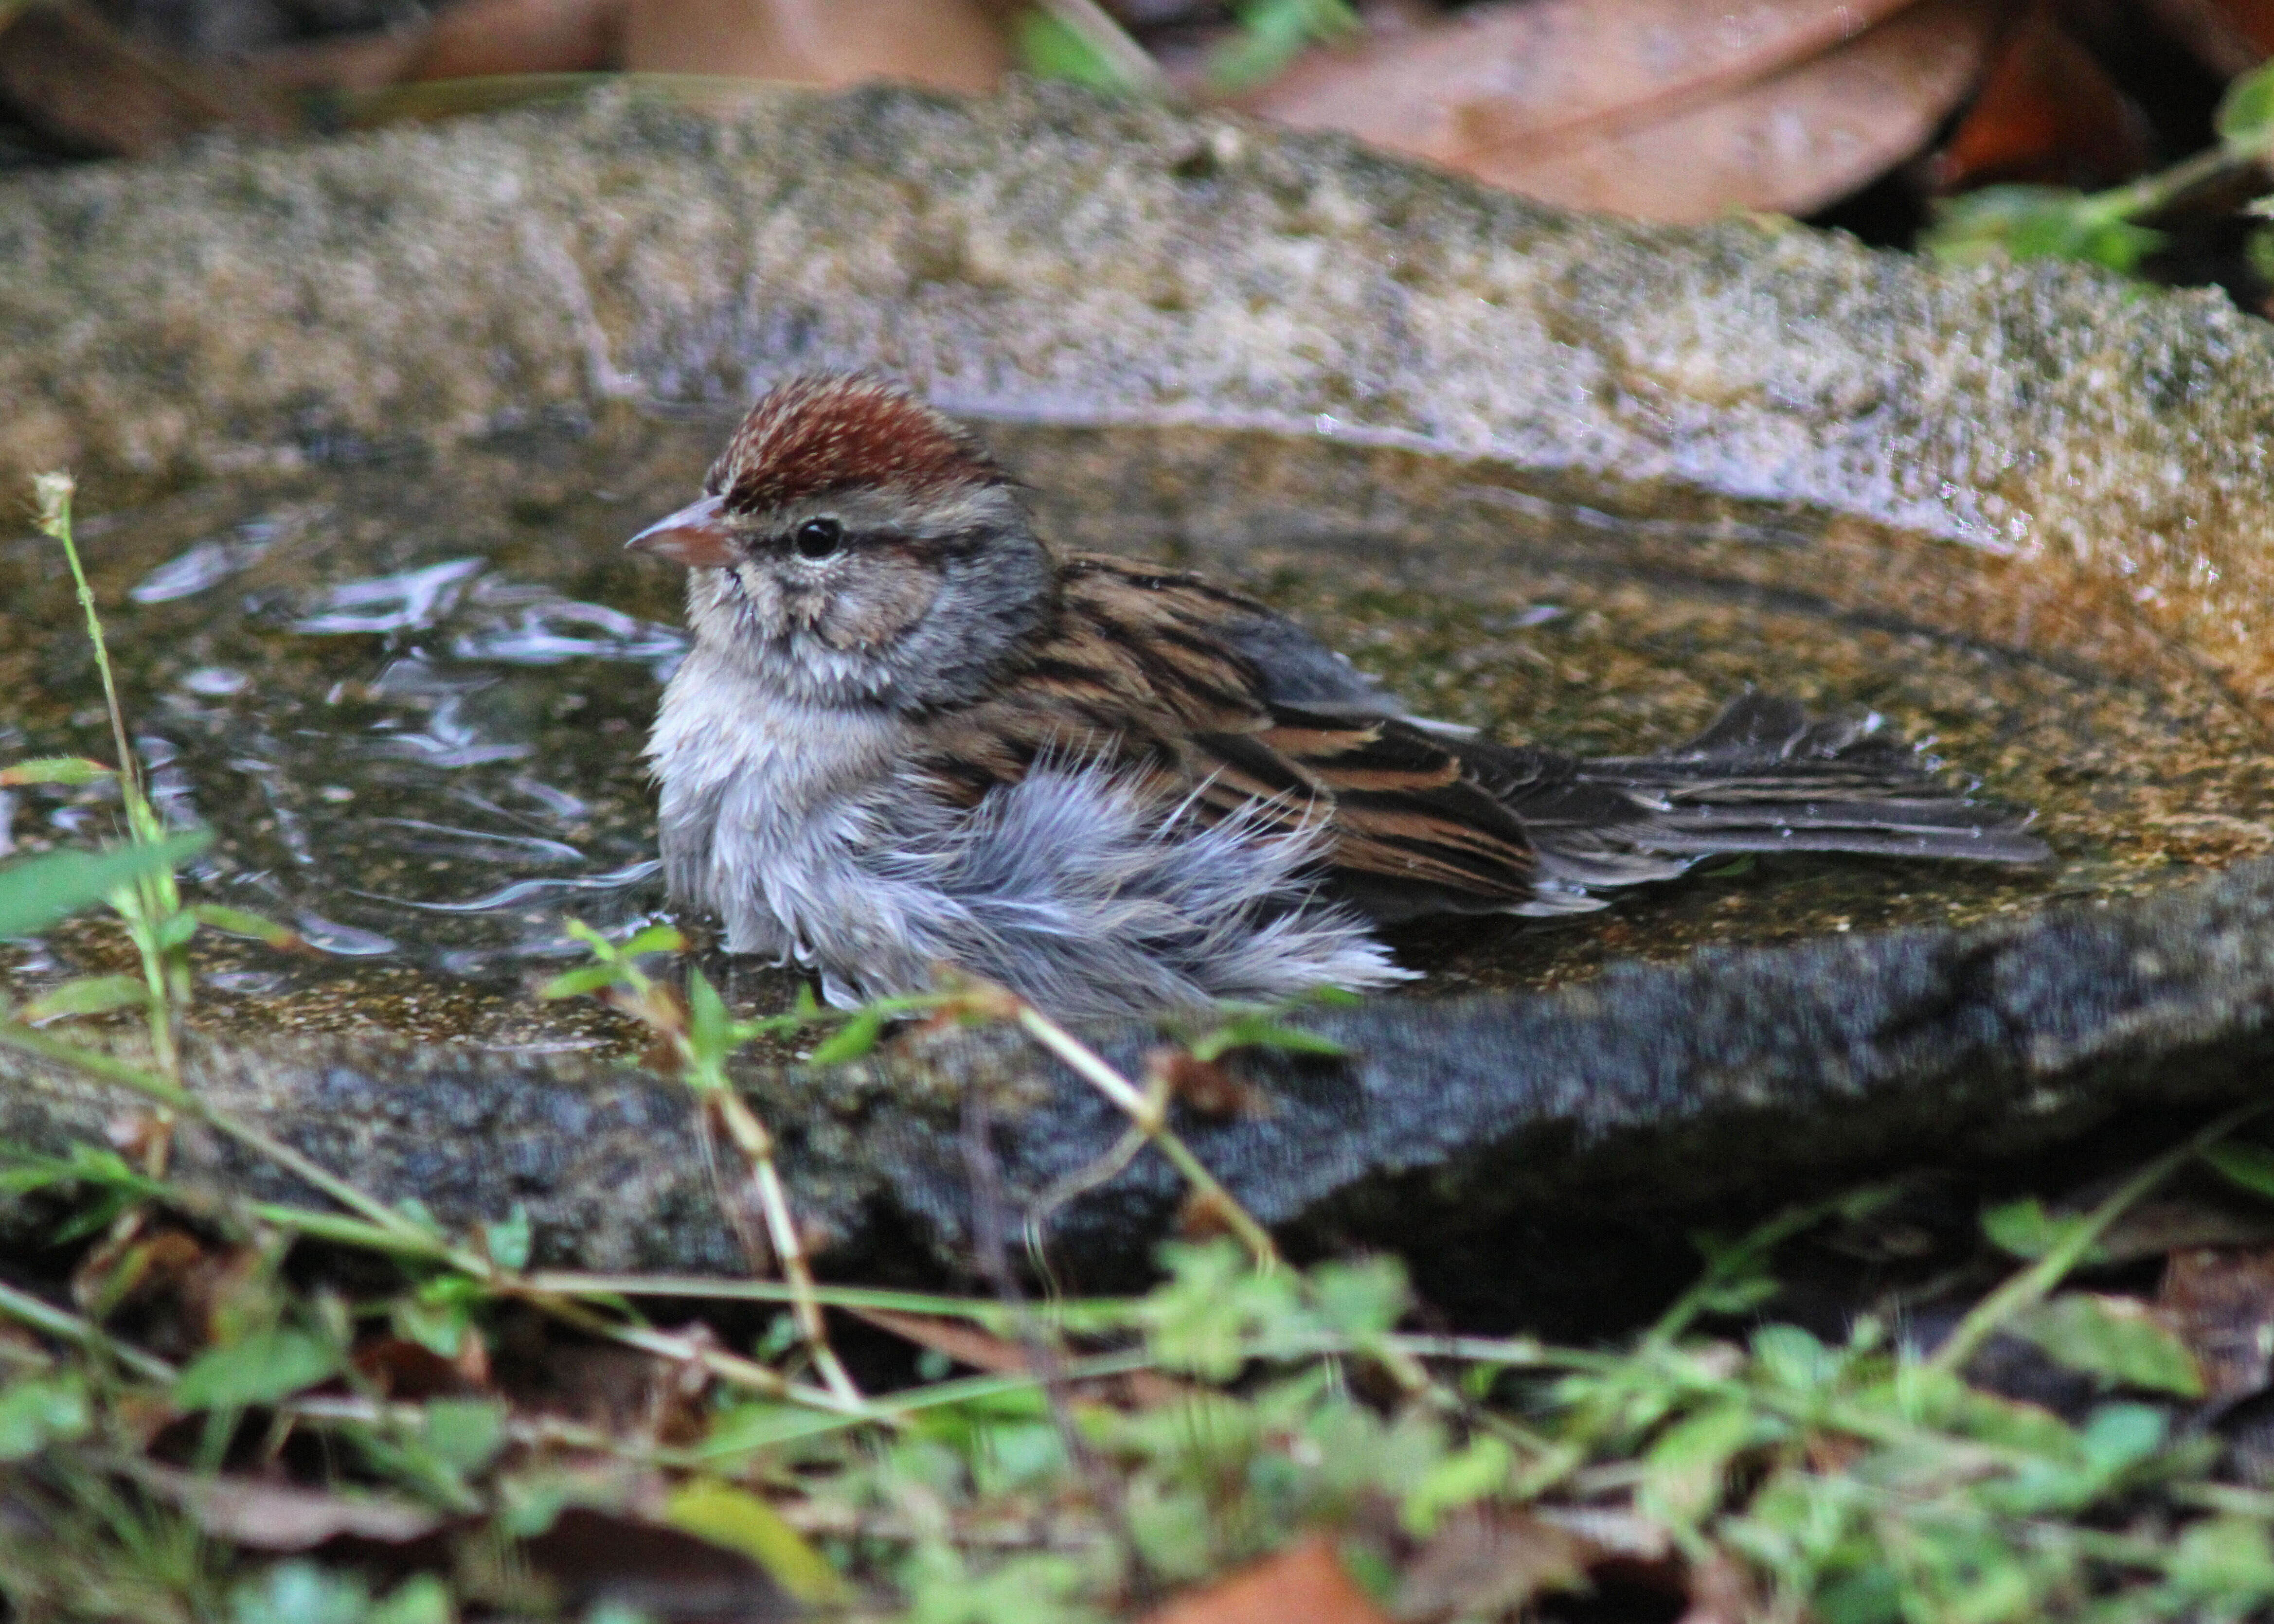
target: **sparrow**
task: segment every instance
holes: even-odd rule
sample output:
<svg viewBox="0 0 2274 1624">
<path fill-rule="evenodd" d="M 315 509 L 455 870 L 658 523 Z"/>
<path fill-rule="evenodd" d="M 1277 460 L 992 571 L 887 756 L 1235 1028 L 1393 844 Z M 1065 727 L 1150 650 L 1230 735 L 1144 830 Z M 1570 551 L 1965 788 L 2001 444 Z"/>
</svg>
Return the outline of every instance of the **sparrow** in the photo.
<svg viewBox="0 0 2274 1624">
<path fill-rule="evenodd" d="M 673 901 L 722 921 L 727 949 L 807 968 L 834 1004 L 931 989 L 942 965 L 990 980 L 1061 1016 L 1136 1012 L 1220 1000 L 1276 1002 L 1324 985 L 1364 989 L 1405 978 L 1375 929 L 1429 914 L 1546 915 L 1603 906 L 1608 891 L 1672 878 L 1712 855 L 1805 850 L 2029 863 L 2046 855 L 2021 813 L 1943 789 L 1916 752 L 1878 734 L 1876 719 L 1811 719 L 1793 701 L 1748 692 L 1701 735 L 1663 755 L 1584 760 L 1414 715 L 1347 659 L 1261 602 L 1194 575 L 1111 556 L 1057 554 L 1038 535 L 1018 483 L 967 432 L 905 389 L 872 376 L 811 375 L 781 383 L 749 410 L 692 502 L 635 535 L 628 545 L 687 568 L 690 650 L 667 683 L 647 753 L 659 786 L 659 842 Z"/>
</svg>

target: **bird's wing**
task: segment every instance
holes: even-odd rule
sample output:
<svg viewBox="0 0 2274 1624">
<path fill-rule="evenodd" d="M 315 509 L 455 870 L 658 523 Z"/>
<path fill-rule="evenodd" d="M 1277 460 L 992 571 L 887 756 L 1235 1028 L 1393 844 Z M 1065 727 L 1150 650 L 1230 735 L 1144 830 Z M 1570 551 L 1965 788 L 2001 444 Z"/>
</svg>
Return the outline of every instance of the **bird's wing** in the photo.
<svg viewBox="0 0 2274 1624">
<path fill-rule="evenodd" d="M 1191 576 L 1116 560 L 1081 557 L 1066 565 L 1059 627 L 1018 677 L 1015 692 L 932 723 L 931 771 L 964 799 L 1022 776 L 1040 759 L 1098 761 L 1126 768 L 1163 798 L 1184 800 L 1207 822 L 1234 815 L 1284 830 L 1324 823 L 1329 882 L 1376 915 L 1504 909 L 1532 898 L 1535 855 L 1525 823 L 1506 804 L 1515 771 L 1569 778 L 1566 758 L 1521 753 L 1529 769 L 1510 769 L 1515 752 L 1483 756 L 1411 719 L 1344 660 L 1264 605 Z M 1593 801 L 1604 794 L 1573 784 L 1570 791 Z"/>
</svg>

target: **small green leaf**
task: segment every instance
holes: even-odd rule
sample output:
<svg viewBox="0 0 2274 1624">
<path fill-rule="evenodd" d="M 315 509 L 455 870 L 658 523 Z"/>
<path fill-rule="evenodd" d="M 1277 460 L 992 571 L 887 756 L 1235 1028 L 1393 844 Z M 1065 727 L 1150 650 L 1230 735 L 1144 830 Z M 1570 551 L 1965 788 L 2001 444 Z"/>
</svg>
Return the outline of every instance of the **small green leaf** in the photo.
<svg viewBox="0 0 2274 1624">
<path fill-rule="evenodd" d="M 1228 1380 L 1254 1352 L 1258 1336 L 1288 1338 L 1301 1330 L 1305 1315 L 1296 1277 L 1284 1269 L 1264 1274 L 1254 1272 L 1246 1251 L 1229 1238 L 1200 1244 L 1173 1243 L 1162 1245 L 1157 1255 L 1174 1278 L 1145 1298 L 1143 1315 L 1148 1347 L 1165 1366 L 1195 1372 L 1212 1381 Z"/>
<path fill-rule="evenodd" d="M 868 1055 L 876 1046 L 890 1017 L 888 1011 L 866 1008 L 855 1013 L 843 1026 L 817 1047 L 808 1058 L 811 1064 L 826 1066 L 847 1062 Z"/>
<path fill-rule="evenodd" d="M 257 914 L 223 905 L 196 904 L 184 910 L 200 923 L 226 934 L 253 939 L 279 951 L 290 951 L 305 946 L 304 938 L 294 929 Z"/>
<path fill-rule="evenodd" d="M 1983 188 L 1939 203 L 1933 222 L 1920 237 L 1920 247 L 1947 264 L 1969 265 L 2003 256 L 2020 261 L 2052 258 L 2093 263 L 2127 274 L 2165 240 L 2165 234 L 2133 224 L 2124 214 L 2121 194 L 2086 194 L 2066 188 L 2033 185 L 2005 185 Z"/>
<path fill-rule="evenodd" d="M 35 857 L 0 868 L 0 937 L 27 936 L 40 931 L 145 876 L 169 869 L 209 846 L 214 837 L 210 830 L 196 830 L 154 843 L 118 846 L 98 852 L 59 852 Z"/>
<path fill-rule="evenodd" d="M 20 1008 L 15 1017 L 25 1024 L 35 1026 L 57 1018 L 102 1013 L 125 1007 L 147 1004 L 149 996 L 148 986 L 142 978 L 124 975 L 84 977 L 60 985 Z"/>
<path fill-rule="evenodd" d="M 2256 1195 L 2274 1199 L 2274 1150 L 2255 1141 L 2229 1139 L 2217 1143 L 2202 1152 L 2202 1159 L 2230 1181 Z"/>
<path fill-rule="evenodd" d="M 507 1270 L 518 1271 L 527 1267 L 533 1244 L 533 1226 L 524 1204 L 516 1201 L 506 1219 L 485 1224 L 483 1233 L 486 1248 L 492 1261 Z"/>
<path fill-rule="evenodd" d="M 2049 1357 L 2067 1367 L 2094 1376 L 2102 1382 L 2200 1398 L 2204 1390 L 2202 1373 L 2195 1356 L 2136 1299 L 2068 1291 L 2044 1301 L 2011 1322 L 2008 1328 L 2038 1346 Z"/>
<path fill-rule="evenodd" d="M 849 1589 L 834 1567 L 760 1497 L 714 1477 L 696 1477 L 672 1493 L 665 1503 L 664 1520 L 686 1533 L 738 1552 L 756 1561 L 792 1597 L 810 1605 L 849 1600 Z"/>
<path fill-rule="evenodd" d="M 610 963 L 601 962 L 582 966 L 562 973 L 546 982 L 539 990 L 539 997 L 554 1000 L 588 994 L 614 983 L 621 974 L 618 966 Z"/>
<path fill-rule="evenodd" d="M 2222 141 L 2231 147 L 2240 149 L 2263 149 L 2274 136 L 2274 63 L 2268 63 L 2232 80 L 2215 112 L 2215 128 Z"/>
<path fill-rule="evenodd" d="M 52 1442 L 69 1442 L 84 1436 L 93 1424 L 84 1385 L 77 1375 L 66 1373 L 51 1377 L 35 1376 L 20 1379 L 0 1389 L 0 1462 L 24 1461 Z"/>
<path fill-rule="evenodd" d="M 200 922 L 192 913 L 183 911 L 170 914 L 162 920 L 154 934 L 156 945 L 162 952 L 175 950 L 186 944 L 194 936 Z"/>
<path fill-rule="evenodd" d="M 622 944 L 619 951 L 625 958 L 636 958 L 653 953 L 682 951 L 687 944 L 683 934 L 674 926 L 659 923 L 643 928 Z"/>
<path fill-rule="evenodd" d="M 471 1319 L 472 1302 L 464 1294 L 423 1290 L 415 1296 L 396 1297 L 389 1305 L 389 1321 L 396 1335 L 422 1346 L 443 1358 L 455 1358 L 460 1352 Z"/>
<path fill-rule="evenodd" d="M 1984 1235 L 1995 1244 L 2015 1257 L 2033 1260 L 2049 1254 L 2089 1219 L 2081 1214 L 2056 1218 L 2047 1214 L 2037 1198 L 2031 1197 L 1984 1211 L 1981 1222 Z M 2096 1244 L 2087 1251 L 2082 1261 L 2089 1264 L 2106 1261 L 2106 1253 Z"/>
<path fill-rule="evenodd" d="M 368 1594 L 362 1578 L 351 1574 L 334 1573 L 302 1558 L 278 1564 L 259 1578 L 240 1583 L 230 1592 L 232 1624 L 367 1624 Z"/>
<path fill-rule="evenodd" d="M 483 1400 L 433 1399 L 425 1406 L 425 1441 L 434 1455 L 460 1473 L 475 1473 L 492 1461 L 506 1443 L 505 1410 L 501 1404 Z"/>
<path fill-rule="evenodd" d="M 1763 1375 L 1775 1386 L 1799 1393 L 1817 1392 L 1829 1387 L 1840 1377 L 1841 1361 L 1819 1339 L 1801 1326 L 1769 1325 L 1754 1331 L 1751 1339 L 1752 1352 Z"/>
<path fill-rule="evenodd" d="M 1653 1442 L 1645 1457 L 1645 1477 L 1639 1503 L 1653 1515 L 1683 1526 L 1693 1526 L 1715 1509 L 1726 1492 L 1729 1462 L 1752 1440 L 1758 1422 L 1754 1412 L 1743 1403 L 1729 1402 L 1701 1410 L 1670 1427 Z"/>
<path fill-rule="evenodd" d="M 1401 1525 L 1416 1538 L 1427 1538 L 1444 1513 L 1489 1497 L 1507 1487 L 1515 1462 L 1510 1446 L 1495 1435 L 1480 1432 L 1462 1449 L 1446 1455 L 1430 1466 L 1404 1498 L 1399 1508 Z"/>
<path fill-rule="evenodd" d="M 1021 65 L 1036 77 L 1067 80 L 1109 92 L 1124 92 L 1132 88 L 1124 75 L 1077 31 L 1053 14 L 1037 6 L 1029 8 L 1018 15 L 1013 26 L 1014 42 Z"/>
<path fill-rule="evenodd" d="M 80 757 L 40 758 L 23 762 L 0 771 L 0 788 L 42 785 L 75 786 L 109 778 L 115 776 L 112 769 L 94 761 Z"/>
<path fill-rule="evenodd" d="M 2274 1545 L 2265 1524 L 2253 1517 L 2220 1516 L 2193 1524 L 2182 1533 L 2165 1568 L 2172 1584 L 2187 1597 L 2218 1604 L 2215 1616 L 2232 1616 L 2274 1598 Z"/>
<path fill-rule="evenodd" d="M 697 1070 L 712 1074 L 722 1066 L 734 1048 L 734 1022 L 722 997 L 698 969 L 690 966 L 688 974 L 687 993 L 689 1020 L 688 1043 Z M 715 1077 L 706 1075 L 698 1081 L 716 1081 Z"/>
<path fill-rule="evenodd" d="M 1242 32 L 1219 48 L 1209 59 L 1208 74 L 1212 87 L 1230 94 L 1254 87 L 1276 76 L 1312 41 L 1329 40 L 1359 31 L 1362 24 L 1346 0 L 1244 0 L 1234 7 Z"/>
<path fill-rule="evenodd" d="M 1412 1304 L 1405 1266 L 1397 1256 L 1384 1255 L 1356 1261 L 1321 1263 L 1307 1276 L 1313 1306 L 1320 1320 L 1329 1328 L 1361 1343 L 1390 1331 Z"/>
<path fill-rule="evenodd" d="M 456 1615 L 448 1583 L 433 1573 L 418 1573 L 403 1580 L 391 1593 L 371 1606 L 365 1618 L 365 1624 L 451 1624 Z"/>
<path fill-rule="evenodd" d="M 236 1409 L 272 1402 L 320 1382 L 335 1372 L 339 1364 L 334 1350 L 307 1333 L 279 1328 L 205 1352 L 183 1371 L 175 1386 L 174 1400 L 184 1410 Z"/>
<path fill-rule="evenodd" d="M 404 1197 L 395 1203 L 396 1210 L 438 1242 L 447 1241 L 448 1237 L 441 1225 L 424 1202 L 416 1197 Z"/>
</svg>

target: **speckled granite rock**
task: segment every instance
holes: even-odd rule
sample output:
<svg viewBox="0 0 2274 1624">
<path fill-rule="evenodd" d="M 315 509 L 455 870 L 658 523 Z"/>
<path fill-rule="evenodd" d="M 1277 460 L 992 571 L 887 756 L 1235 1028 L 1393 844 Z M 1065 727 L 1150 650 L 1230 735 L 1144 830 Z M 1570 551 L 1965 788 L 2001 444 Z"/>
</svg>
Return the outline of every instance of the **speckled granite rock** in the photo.
<svg viewBox="0 0 2274 1624">
<path fill-rule="evenodd" d="M 1349 1048 L 1344 1059 L 1250 1054 L 1244 1067 L 1270 1101 L 1261 1116 L 1181 1124 L 1201 1156 L 1263 1221 L 1426 1253 L 1468 1241 L 1525 1211 L 1663 1222 L 1705 1201 L 1758 1206 L 1922 1160 L 1946 1162 L 2035 1150 L 2129 1107 L 2187 1108 L 2259 1094 L 2274 1038 L 2274 864 L 2258 863 L 2133 908 L 2061 911 L 2029 925 L 1965 932 L 1902 931 L 1780 950 L 1709 951 L 1678 966 L 1624 966 L 1577 990 L 1430 1004 L 1384 1002 L 1309 1020 Z M 742 1263 L 696 1141 L 684 1092 L 646 1073 L 549 1057 L 391 1049 L 371 1044 L 207 1049 L 196 1066 L 199 1089 L 390 1199 L 415 1195 L 455 1225 L 529 1206 L 546 1259 L 599 1267 L 736 1269 Z M 1099 1094 L 1005 1031 L 966 1035 L 827 1071 L 765 1071 L 745 1083 L 781 1139 L 794 1199 L 835 1270 L 911 1249 L 950 1271 L 964 1253 L 969 1208 L 961 1100 L 985 1094 L 1007 1196 L 1020 1206 L 1108 1154 L 1126 1123 Z M 1049 1221 L 1058 1259 L 1090 1274 L 1126 1273 L 1174 1222 L 1184 1190 L 1166 1162 L 1151 1153 Z M 100 1132 L 122 1096 L 0 1049 L 0 1140 L 49 1146 Z M 309 1200 L 273 1167 L 203 1132 L 189 1136 L 180 1161 L 190 1177 Z M 1107 1056 L 1133 1071 L 1155 1034 L 1128 1025 L 1096 1034 Z"/>
</svg>

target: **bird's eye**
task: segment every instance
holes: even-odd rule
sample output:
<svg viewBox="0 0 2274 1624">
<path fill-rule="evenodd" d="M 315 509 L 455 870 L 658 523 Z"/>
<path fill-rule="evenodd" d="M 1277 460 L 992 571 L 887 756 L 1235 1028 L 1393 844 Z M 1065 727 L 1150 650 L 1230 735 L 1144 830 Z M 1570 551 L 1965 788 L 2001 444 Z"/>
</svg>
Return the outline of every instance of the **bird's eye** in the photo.
<svg viewBox="0 0 2274 1624">
<path fill-rule="evenodd" d="M 828 557 L 838 550 L 843 541 L 843 528 L 839 520 L 828 517 L 817 517 L 804 522 L 796 528 L 793 539 L 795 549 L 801 557 L 809 560 L 817 560 Z"/>
</svg>

